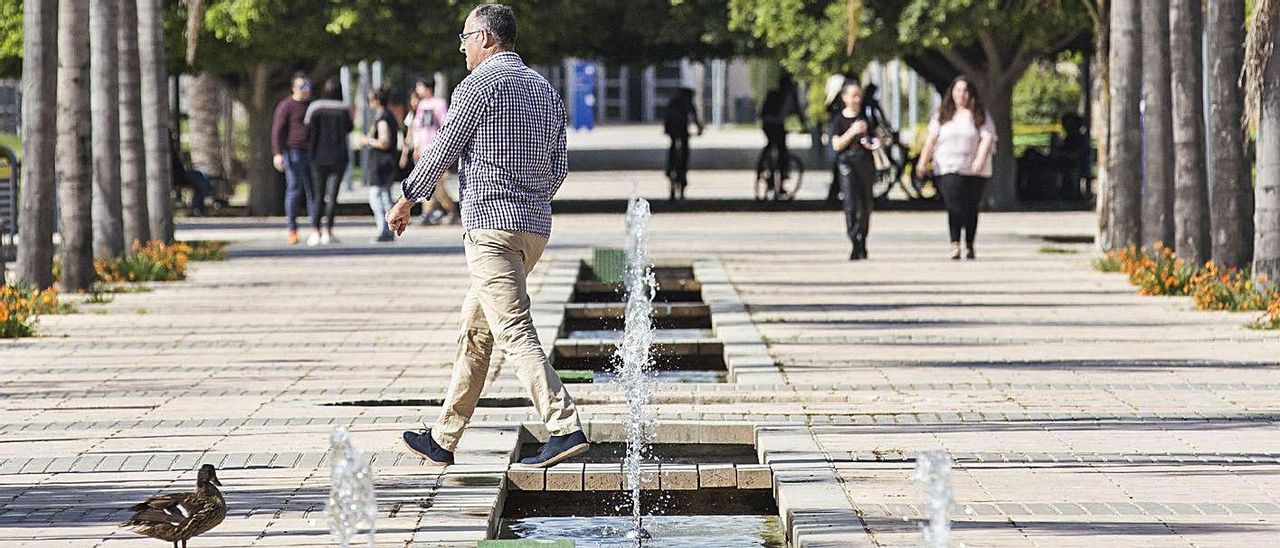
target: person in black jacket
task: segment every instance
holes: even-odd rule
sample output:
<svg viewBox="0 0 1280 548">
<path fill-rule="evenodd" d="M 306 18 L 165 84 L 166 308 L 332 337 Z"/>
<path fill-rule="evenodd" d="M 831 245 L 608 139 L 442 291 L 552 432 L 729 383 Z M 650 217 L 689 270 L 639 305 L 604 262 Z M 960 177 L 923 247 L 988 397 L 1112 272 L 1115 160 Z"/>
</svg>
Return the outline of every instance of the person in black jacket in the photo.
<svg viewBox="0 0 1280 548">
<path fill-rule="evenodd" d="M 833 115 L 830 132 L 831 146 L 836 154 L 837 181 L 841 190 L 846 218 L 846 231 L 852 244 L 851 260 L 859 260 L 868 258 L 866 243 L 873 197 L 872 189 L 876 172 L 871 153 L 862 143 L 871 128 L 863 106 L 862 89 L 855 80 L 847 80 L 842 89 L 841 96 L 844 108 Z"/>
<path fill-rule="evenodd" d="M 307 245 L 325 245 L 338 242 L 333 234 L 335 212 L 338 192 L 348 166 L 348 136 L 353 128 L 350 108 L 342 99 L 342 88 L 337 78 L 330 78 L 323 86 L 321 99 L 310 104 L 304 118 L 312 160 L 314 195 L 320 203 L 312 212 L 312 224 L 317 234 L 308 239 Z"/>
</svg>

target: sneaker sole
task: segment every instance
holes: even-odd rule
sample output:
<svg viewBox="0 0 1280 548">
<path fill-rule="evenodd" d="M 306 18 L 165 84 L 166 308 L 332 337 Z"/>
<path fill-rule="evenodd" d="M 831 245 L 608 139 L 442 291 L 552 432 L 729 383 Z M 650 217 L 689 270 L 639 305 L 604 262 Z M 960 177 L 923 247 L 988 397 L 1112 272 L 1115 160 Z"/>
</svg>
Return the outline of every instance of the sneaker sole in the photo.
<svg viewBox="0 0 1280 548">
<path fill-rule="evenodd" d="M 530 464 L 517 463 L 517 466 L 531 468 L 544 468 L 552 466 L 570 458 L 583 454 L 589 449 L 591 443 L 583 443 L 569 449 L 542 463 Z"/>
<path fill-rule="evenodd" d="M 402 437 L 402 443 L 413 453 L 418 455 L 425 460 L 430 463 L 440 466 L 448 466 L 454 463 L 436 461 L 426 454 L 421 452 L 413 447 Z"/>
</svg>

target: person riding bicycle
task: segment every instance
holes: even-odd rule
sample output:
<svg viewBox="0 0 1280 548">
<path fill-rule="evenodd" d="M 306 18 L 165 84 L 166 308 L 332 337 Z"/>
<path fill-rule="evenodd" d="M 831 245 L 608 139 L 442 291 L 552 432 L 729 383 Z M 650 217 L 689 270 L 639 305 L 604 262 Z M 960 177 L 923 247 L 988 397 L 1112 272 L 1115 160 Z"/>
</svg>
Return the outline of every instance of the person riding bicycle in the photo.
<svg viewBox="0 0 1280 548">
<path fill-rule="evenodd" d="M 681 197 L 687 182 L 687 177 L 689 154 L 689 122 L 694 123 L 700 136 L 705 129 L 694 103 L 694 91 L 689 88 L 680 88 L 671 98 L 667 105 L 664 121 L 664 131 L 671 139 L 666 162 L 666 176 L 671 182 L 673 200 L 678 187 Z"/>
<path fill-rule="evenodd" d="M 793 114 L 798 116 L 803 126 L 808 126 L 797 88 L 790 74 L 785 73 L 780 77 L 778 86 L 767 93 L 761 108 L 762 127 L 767 140 L 766 149 L 776 151 L 781 173 L 781 179 L 786 180 L 790 175 L 789 154 L 786 141 L 787 132 L 785 128 L 785 122 Z"/>
</svg>

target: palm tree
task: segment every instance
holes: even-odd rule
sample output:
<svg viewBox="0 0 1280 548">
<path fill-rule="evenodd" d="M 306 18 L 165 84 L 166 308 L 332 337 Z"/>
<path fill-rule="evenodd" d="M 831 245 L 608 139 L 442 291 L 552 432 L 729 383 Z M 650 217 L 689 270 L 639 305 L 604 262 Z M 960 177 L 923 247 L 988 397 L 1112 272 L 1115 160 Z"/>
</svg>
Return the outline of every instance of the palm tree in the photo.
<svg viewBox="0 0 1280 548">
<path fill-rule="evenodd" d="M 1258 139 L 1256 147 L 1257 172 L 1253 270 L 1254 274 L 1266 277 L 1268 285 L 1275 287 L 1280 279 L 1280 59 L 1273 53 L 1280 48 L 1280 0 L 1255 0 L 1246 49 L 1245 75 L 1249 119 L 1257 119 Z"/>
<path fill-rule="evenodd" d="M 146 177 L 146 161 L 143 132 L 136 0 L 119 0 L 119 15 L 118 42 L 119 46 L 120 156 L 124 239 L 126 246 L 149 241 L 151 237 L 149 222 Z"/>
<path fill-rule="evenodd" d="M 58 179 L 58 193 L 61 272 L 60 283 L 64 291 L 88 290 L 94 281 L 91 207 L 93 195 L 89 156 L 89 127 L 77 113 L 89 112 L 88 66 L 89 62 L 88 5 L 81 0 L 62 0 L 59 5 L 58 30 L 58 111 L 64 115 L 57 116 L 57 149 L 56 168 Z"/>
<path fill-rule="evenodd" d="M 150 232 L 153 239 L 169 242 L 173 242 L 173 228 L 172 187 L 168 129 L 169 111 L 163 30 L 163 8 L 160 0 L 139 0 L 137 5 L 142 114 L 146 155 L 146 177 L 148 193 Z"/>
<path fill-rule="evenodd" d="M 1173 155 L 1170 95 L 1171 91 L 1169 56 L 1169 0 L 1142 0 L 1142 13 L 1143 59 L 1142 64 L 1143 84 L 1142 149 L 1143 153 L 1142 244 L 1147 247 L 1157 243 L 1171 245 L 1174 241 L 1174 182 L 1169 160 Z"/>
<path fill-rule="evenodd" d="M 1090 73 L 1090 133 L 1097 142 L 1096 160 L 1099 167 L 1096 173 L 1097 244 L 1101 250 L 1115 249 L 1110 240 L 1112 233 L 1110 228 L 1111 216 L 1111 189 L 1107 179 L 1107 161 L 1110 144 L 1110 130 L 1108 122 L 1110 103 L 1109 76 L 1109 13 L 1107 0 L 1080 0 L 1091 20 L 1094 50 L 1088 65 Z"/>
<path fill-rule="evenodd" d="M 1213 171 L 1211 194 L 1212 259 L 1217 263 L 1235 267 L 1246 267 L 1252 259 L 1253 235 L 1253 193 L 1248 164 L 1245 157 L 1244 133 L 1241 126 L 1244 99 L 1239 77 L 1243 62 L 1245 0 L 1210 0 L 1207 21 L 1209 45 L 1209 130 Z"/>
<path fill-rule="evenodd" d="M 1111 198 L 1108 246 L 1112 249 L 1139 244 L 1141 228 L 1141 139 L 1139 113 L 1139 103 L 1141 96 L 1141 72 L 1133 69 L 1141 66 L 1140 17 L 1138 0 L 1118 0 L 1112 3 L 1110 14 L 1110 67 L 1124 67 L 1110 73 L 1111 100 L 1110 107 L 1110 147 L 1107 160 L 1107 182 L 1111 190 Z"/>
<path fill-rule="evenodd" d="M 1175 201 L 1175 251 L 1181 257 L 1195 264 L 1203 263 L 1211 257 L 1203 105 L 1201 38 L 1203 20 L 1200 0 L 1171 0 L 1170 16 L 1171 83 L 1173 115 Z"/>
<path fill-rule="evenodd" d="M 90 50 L 92 77 L 90 81 L 91 125 L 101 130 L 92 131 L 93 183 L 93 250 L 100 258 L 122 256 L 125 250 L 122 213 L 120 166 L 120 134 L 115 128 L 119 127 L 118 49 L 117 24 L 118 0 L 91 0 L 89 7 L 90 31 Z"/>
<path fill-rule="evenodd" d="M 188 88 L 189 98 L 191 149 L 193 166 L 202 170 L 212 179 L 223 178 L 222 144 L 217 121 L 221 111 L 221 99 L 220 86 L 217 79 L 206 73 L 199 73 Z"/>
<path fill-rule="evenodd" d="M 24 156 L 21 168 L 22 185 L 19 236 L 17 282 L 41 288 L 53 286 L 52 272 L 55 186 L 55 129 L 57 90 L 57 34 L 58 0 L 26 0 L 23 5 L 22 140 Z"/>
</svg>

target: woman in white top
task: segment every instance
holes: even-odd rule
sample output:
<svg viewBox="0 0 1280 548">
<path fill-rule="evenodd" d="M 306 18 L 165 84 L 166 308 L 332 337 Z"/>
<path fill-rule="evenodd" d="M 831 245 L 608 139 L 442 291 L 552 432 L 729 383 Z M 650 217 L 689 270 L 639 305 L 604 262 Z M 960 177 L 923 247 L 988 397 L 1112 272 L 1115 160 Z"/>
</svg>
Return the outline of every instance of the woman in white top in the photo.
<svg viewBox="0 0 1280 548">
<path fill-rule="evenodd" d="M 964 231 L 967 259 L 975 259 L 974 244 L 979 209 L 985 184 L 992 174 L 992 156 L 995 149 L 996 135 L 994 124 L 979 99 L 976 88 L 962 76 L 955 79 L 943 99 L 942 104 L 930 123 L 926 142 L 916 168 L 917 173 L 926 173 L 932 160 L 936 183 L 941 192 L 948 212 L 952 261 L 961 259 L 960 234 Z"/>
</svg>

